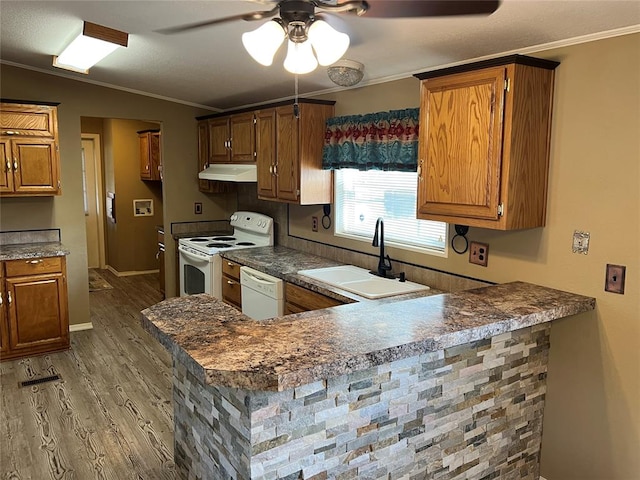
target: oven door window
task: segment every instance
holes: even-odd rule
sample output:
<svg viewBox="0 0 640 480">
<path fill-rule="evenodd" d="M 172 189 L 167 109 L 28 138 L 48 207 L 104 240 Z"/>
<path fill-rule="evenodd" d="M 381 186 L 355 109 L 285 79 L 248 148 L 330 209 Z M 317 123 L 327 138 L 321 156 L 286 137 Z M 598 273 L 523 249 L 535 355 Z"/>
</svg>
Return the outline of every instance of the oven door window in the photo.
<svg viewBox="0 0 640 480">
<path fill-rule="evenodd" d="M 206 286 L 206 275 L 202 270 L 192 265 L 187 265 L 184 265 L 183 277 L 184 279 L 184 290 L 187 295 L 206 293 L 205 284 Z"/>
</svg>

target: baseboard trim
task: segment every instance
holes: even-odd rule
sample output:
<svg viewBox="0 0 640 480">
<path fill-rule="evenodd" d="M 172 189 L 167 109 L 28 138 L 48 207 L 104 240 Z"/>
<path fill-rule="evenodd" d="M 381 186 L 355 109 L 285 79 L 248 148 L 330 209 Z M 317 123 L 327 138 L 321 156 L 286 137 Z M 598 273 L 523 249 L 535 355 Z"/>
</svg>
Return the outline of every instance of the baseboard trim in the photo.
<svg viewBox="0 0 640 480">
<path fill-rule="evenodd" d="M 143 271 L 135 271 L 119 272 L 109 265 L 105 267 L 115 275 L 119 277 L 133 276 L 137 275 L 150 274 L 159 273 L 159 269 Z"/>
<path fill-rule="evenodd" d="M 93 329 L 93 326 L 91 322 L 86 322 L 88 323 L 75 324 L 69 325 L 69 330 L 70 332 L 74 332 Z"/>
</svg>

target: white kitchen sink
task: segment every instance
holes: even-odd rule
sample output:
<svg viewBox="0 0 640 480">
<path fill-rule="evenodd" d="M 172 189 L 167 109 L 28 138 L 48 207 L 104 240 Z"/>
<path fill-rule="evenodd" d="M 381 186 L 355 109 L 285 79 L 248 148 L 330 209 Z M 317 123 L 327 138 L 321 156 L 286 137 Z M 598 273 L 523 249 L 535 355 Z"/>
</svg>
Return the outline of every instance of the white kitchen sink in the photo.
<svg viewBox="0 0 640 480">
<path fill-rule="evenodd" d="M 316 280 L 342 289 L 356 294 L 369 299 L 374 299 L 420 291 L 429 290 L 428 286 L 423 285 L 408 281 L 402 282 L 396 279 L 384 278 L 373 275 L 368 270 L 358 267 L 350 265 L 304 270 L 298 271 L 298 274 L 306 276 Z"/>
</svg>

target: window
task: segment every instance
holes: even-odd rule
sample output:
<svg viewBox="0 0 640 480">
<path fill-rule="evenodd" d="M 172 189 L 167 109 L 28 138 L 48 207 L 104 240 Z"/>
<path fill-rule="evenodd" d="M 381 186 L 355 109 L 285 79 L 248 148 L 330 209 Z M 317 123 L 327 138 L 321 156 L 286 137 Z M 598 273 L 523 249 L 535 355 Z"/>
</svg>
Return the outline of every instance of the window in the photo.
<svg viewBox="0 0 640 480">
<path fill-rule="evenodd" d="M 336 235 L 372 241 L 377 217 L 384 217 L 384 227 L 385 243 L 404 248 L 429 252 L 435 254 L 444 254 L 446 245 L 447 231 L 447 223 L 416 219 L 417 189 L 417 173 L 373 170 L 363 171 L 352 169 L 335 170 Z"/>
</svg>

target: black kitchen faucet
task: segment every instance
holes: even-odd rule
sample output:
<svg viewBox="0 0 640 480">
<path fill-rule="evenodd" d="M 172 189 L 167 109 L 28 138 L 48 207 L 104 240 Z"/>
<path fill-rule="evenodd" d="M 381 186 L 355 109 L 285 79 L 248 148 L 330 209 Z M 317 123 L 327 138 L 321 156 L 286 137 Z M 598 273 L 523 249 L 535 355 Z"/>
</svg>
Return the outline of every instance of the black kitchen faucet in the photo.
<svg viewBox="0 0 640 480">
<path fill-rule="evenodd" d="M 374 237 L 373 238 L 372 246 L 380 248 L 379 253 L 379 259 L 377 269 L 377 271 L 371 271 L 372 274 L 382 277 L 387 277 L 387 273 L 392 269 L 390 257 L 387 254 L 385 258 L 384 235 L 384 222 L 382 217 L 378 217 L 376 221 Z"/>
</svg>

